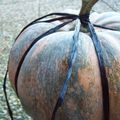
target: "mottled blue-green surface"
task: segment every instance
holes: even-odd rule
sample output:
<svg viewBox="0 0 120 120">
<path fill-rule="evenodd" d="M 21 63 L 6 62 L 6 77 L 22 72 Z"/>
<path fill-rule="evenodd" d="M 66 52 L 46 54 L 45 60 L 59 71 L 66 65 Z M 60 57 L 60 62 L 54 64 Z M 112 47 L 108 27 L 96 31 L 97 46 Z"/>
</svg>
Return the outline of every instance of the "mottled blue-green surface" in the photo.
<svg viewBox="0 0 120 120">
<path fill-rule="evenodd" d="M 11 0 L 0 0 L 0 120 L 8 120 L 9 118 L 7 111 L 5 100 L 2 89 L 2 82 L 4 74 L 6 69 L 9 52 L 15 38 L 23 27 L 31 21 L 40 16 L 46 14 L 50 12 L 61 11 L 64 9 L 69 8 L 76 9 L 78 10 L 80 6 L 79 1 L 81 0 L 59 0 L 61 1 L 55 0 Z M 9 87 L 8 91 L 8 95 L 10 100 L 11 105 L 14 111 L 15 119 L 16 120 L 21 120 L 25 119 L 25 120 L 29 119 L 25 114 L 22 109 L 22 108 L 17 99 L 15 94 L 11 88 L 11 86 L 7 86 Z M 119 0 L 109 0 L 109 2 L 109 3 L 111 6 L 106 5 L 107 3 L 100 0 L 100 4 L 95 6 L 94 9 L 95 10 L 100 11 L 114 11 L 112 10 L 120 11 L 120 4 Z M 108 1 L 108 0 L 104 0 L 107 1 Z"/>
</svg>

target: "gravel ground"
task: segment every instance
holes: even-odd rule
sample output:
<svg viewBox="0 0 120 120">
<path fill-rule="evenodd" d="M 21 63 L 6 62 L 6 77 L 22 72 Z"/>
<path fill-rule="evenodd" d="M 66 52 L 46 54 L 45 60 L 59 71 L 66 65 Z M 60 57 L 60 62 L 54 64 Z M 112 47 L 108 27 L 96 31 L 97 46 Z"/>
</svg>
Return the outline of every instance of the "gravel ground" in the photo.
<svg viewBox="0 0 120 120">
<path fill-rule="evenodd" d="M 81 4 L 80 0 L 59 0 L 61 1 L 55 0 L 34 0 L 34 3 L 33 0 L 0 0 L 0 45 L 0 120 L 9 120 L 9 118 L 6 105 L 2 87 L 3 78 L 5 73 L 8 58 L 10 49 L 12 45 L 15 38 L 22 28 L 32 20 L 48 13 L 53 12 L 61 11 L 64 9 L 74 9 L 78 10 L 80 8 Z M 8 94 L 8 98 L 10 102 L 14 115 L 15 120 L 31 120 L 31 118 L 27 116 L 23 109 L 12 88 L 11 87 L 9 82 L 8 81 L 7 90 Z M 101 0 L 94 6 L 93 10 L 98 12 L 111 11 L 115 11 L 120 12 L 120 4 L 119 0 Z"/>
</svg>

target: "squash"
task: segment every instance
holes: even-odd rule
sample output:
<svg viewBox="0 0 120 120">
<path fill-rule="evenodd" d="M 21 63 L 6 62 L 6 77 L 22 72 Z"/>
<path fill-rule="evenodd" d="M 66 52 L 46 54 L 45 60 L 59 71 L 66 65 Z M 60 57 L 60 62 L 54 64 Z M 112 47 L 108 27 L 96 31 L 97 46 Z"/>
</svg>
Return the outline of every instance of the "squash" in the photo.
<svg viewBox="0 0 120 120">
<path fill-rule="evenodd" d="M 18 69 L 20 62 L 25 52 L 33 41 L 37 37 L 45 32 L 50 28 L 54 27 L 57 23 L 37 23 L 25 29 L 20 35 L 15 42 L 12 48 L 10 53 L 9 64 L 9 77 L 12 85 L 14 89 L 17 93 L 22 104 L 27 113 L 35 120 L 50 120 L 51 116 L 62 86 L 66 77 L 68 69 L 68 60 L 70 56 L 71 50 L 72 39 L 74 32 L 69 30 L 74 26 L 68 25 L 57 32 L 52 34 L 48 35 L 41 39 L 36 43 L 31 48 L 27 54 L 22 64 L 17 77 L 17 83 L 15 81 L 16 77 L 16 73 Z M 97 57 L 93 43 L 88 33 L 79 32 L 79 37 L 77 51 L 75 62 L 73 66 L 73 70 L 71 80 L 69 83 L 68 88 L 67 94 L 66 94 L 63 106 L 60 108 L 56 115 L 56 120 L 103 120 L 103 106 L 102 89 L 100 71 Z M 109 84 L 110 120 L 120 120 L 120 32 L 116 31 L 108 30 L 100 28 L 95 28 L 97 35 L 100 40 L 102 45 L 103 55 L 108 83 Z M 107 27 L 110 27 L 118 29 L 120 28 L 120 20 L 115 19 L 120 17 L 120 14 L 111 12 L 113 13 L 102 13 L 103 14 L 93 13 L 90 17 L 93 24 L 104 25 Z M 93 5 L 98 1 L 96 0 L 83 0 L 83 6 L 80 15 L 88 13 Z M 112 14 L 112 18 L 109 23 L 110 15 Z M 17 84 L 17 92 L 16 89 L 16 84 Z M 62 22 L 61 20 L 57 22 Z"/>
</svg>

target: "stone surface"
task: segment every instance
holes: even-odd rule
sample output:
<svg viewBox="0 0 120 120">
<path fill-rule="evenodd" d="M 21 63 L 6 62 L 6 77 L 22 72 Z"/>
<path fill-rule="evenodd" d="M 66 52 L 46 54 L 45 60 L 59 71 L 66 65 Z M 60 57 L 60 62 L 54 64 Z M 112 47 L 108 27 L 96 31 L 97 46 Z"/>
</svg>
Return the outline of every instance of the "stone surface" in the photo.
<svg viewBox="0 0 120 120">
<path fill-rule="evenodd" d="M 97 11 L 98 12 L 102 12 L 113 11 L 120 12 L 120 4 L 119 0 L 99 0 L 99 2 L 94 6 L 93 10 Z"/>
<path fill-rule="evenodd" d="M 10 21 L 14 22 L 14 21 L 18 22 L 19 20 L 23 20 L 25 21 L 29 19 L 31 20 L 36 18 L 38 14 L 38 1 L 34 2 L 28 2 L 24 3 L 24 2 L 13 4 L 0 5 L 0 15 L 1 17 L 0 22 L 10 22 Z"/>
<path fill-rule="evenodd" d="M 28 1 L 24 0 L 0 0 L 0 4 L 5 4 L 3 5 L 10 4 L 23 3 L 24 1 L 24 3 L 28 2 L 32 2 L 33 0 L 26 0 Z M 35 1 L 37 0 L 34 0 Z"/>
<path fill-rule="evenodd" d="M 53 0 L 42 0 L 40 1 L 40 5 L 41 7 L 39 9 L 40 14 L 38 15 L 48 14 L 46 13 L 55 12 L 61 11 L 61 12 L 65 9 L 74 9 L 79 10 L 81 7 L 81 0 L 73 0 L 75 1 L 71 0 L 65 0 L 62 2 L 63 1 Z"/>
</svg>

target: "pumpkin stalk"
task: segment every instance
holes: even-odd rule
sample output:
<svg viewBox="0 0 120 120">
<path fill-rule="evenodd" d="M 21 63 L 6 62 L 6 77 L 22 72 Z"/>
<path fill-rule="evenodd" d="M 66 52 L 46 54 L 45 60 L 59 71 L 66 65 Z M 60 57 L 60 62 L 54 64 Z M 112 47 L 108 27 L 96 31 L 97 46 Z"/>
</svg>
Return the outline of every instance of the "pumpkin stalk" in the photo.
<svg viewBox="0 0 120 120">
<path fill-rule="evenodd" d="M 99 1 L 100 0 L 82 0 L 82 8 L 79 15 L 88 14 L 89 14 L 91 10 L 95 3 Z"/>
<path fill-rule="evenodd" d="M 82 0 L 82 7 L 80 11 L 79 16 L 87 14 L 90 14 L 90 12 L 95 3 L 99 1 L 100 0 Z M 86 32 L 87 32 L 87 26 L 83 24 L 81 26 L 81 31 Z"/>
</svg>

